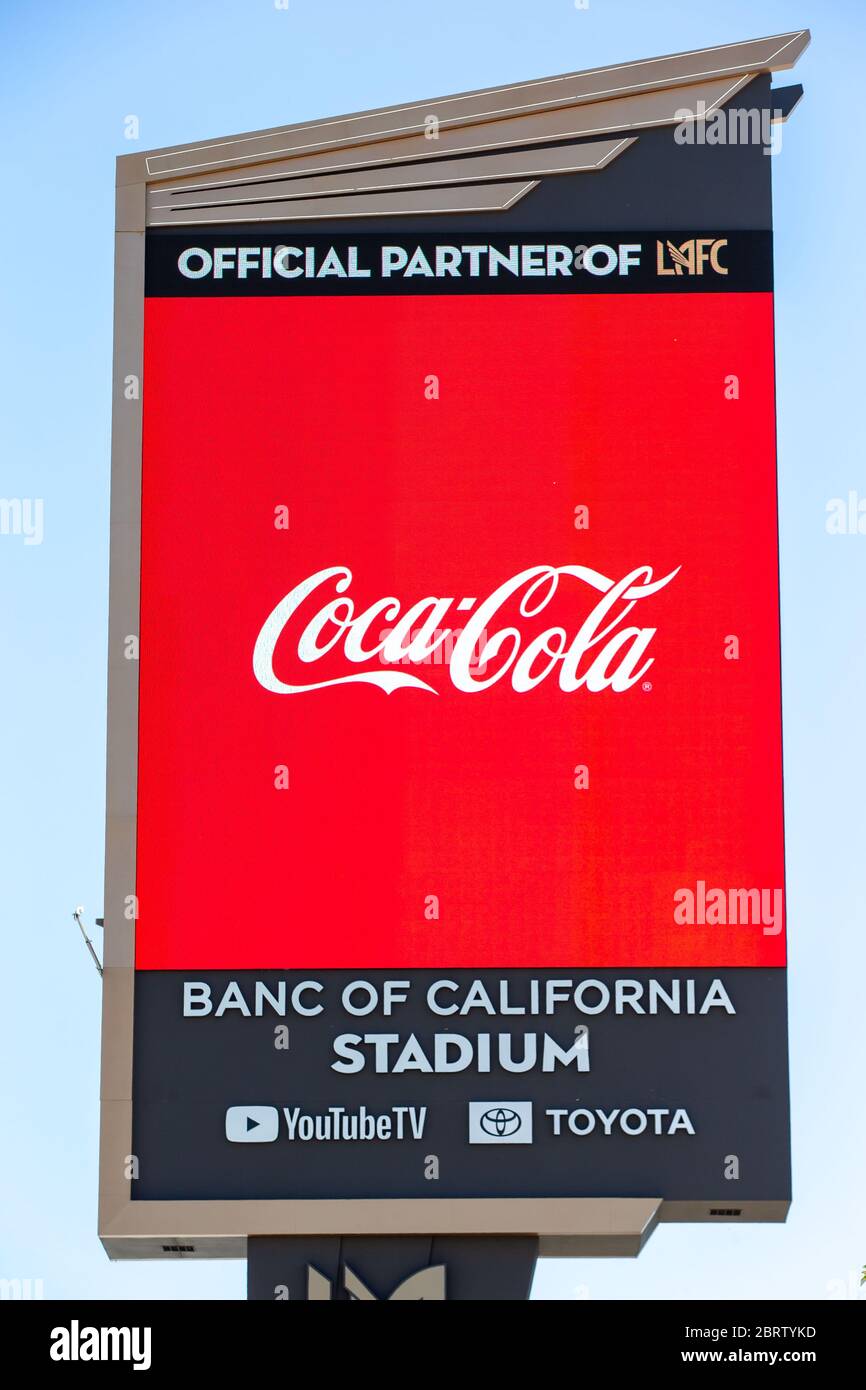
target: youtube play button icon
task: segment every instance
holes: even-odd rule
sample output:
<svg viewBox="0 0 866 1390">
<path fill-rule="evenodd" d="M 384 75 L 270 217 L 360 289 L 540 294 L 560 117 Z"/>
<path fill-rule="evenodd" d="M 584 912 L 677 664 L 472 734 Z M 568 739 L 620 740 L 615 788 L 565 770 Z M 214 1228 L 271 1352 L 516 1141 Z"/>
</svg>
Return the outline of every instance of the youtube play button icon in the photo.
<svg viewBox="0 0 866 1390">
<path fill-rule="evenodd" d="M 279 1123 L 279 1111 L 273 1106 L 233 1106 L 226 1109 L 225 1130 L 227 1141 L 238 1143 L 266 1143 L 275 1141 L 278 1137 Z"/>
</svg>

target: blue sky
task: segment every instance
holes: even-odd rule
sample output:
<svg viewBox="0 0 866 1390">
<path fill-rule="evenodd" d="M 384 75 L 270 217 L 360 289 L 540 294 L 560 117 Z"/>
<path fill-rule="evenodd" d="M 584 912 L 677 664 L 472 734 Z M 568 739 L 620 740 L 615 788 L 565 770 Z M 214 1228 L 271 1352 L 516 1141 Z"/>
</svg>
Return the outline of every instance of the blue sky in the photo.
<svg viewBox="0 0 866 1390">
<path fill-rule="evenodd" d="M 856 108 L 866 47 L 866 10 L 858 0 L 679 0 L 592 0 L 584 11 L 569 0 L 440 0 L 434 6 L 383 0 L 291 0 L 284 11 L 271 0 L 153 0 L 137 7 L 83 0 L 72 7 L 5 2 L 0 13 L 5 211 L 0 231 L 0 496 L 44 499 L 44 540 L 38 546 L 0 535 L 2 801 L 0 805 L 0 1099 L 2 1103 L 0 1277 L 42 1278 L 46 1297 L 244 1297 L 243 1262 L 109 1263 L 96 1237 L 99 983 L 69 914 L 80 901 L 91 919 L 102 911 L 104 747 L 114 157 L 121 153 L 811 26 L 814 40 L 792 77 L 807 89 L 773 164 L 776 234 L 777 344 L 793 1122 L 795 1202 L 785 1227 L 661 1227 L 637 1261 L 550 1261 L 540 1265 L 534 1295 L 549 1298 L 820 1298 L 857 1293 L 856 1276 L 866 1257 L 863 979 L 866 975 L 863 694 L 866 659 L 866 536 L 827 534 L 826 503 L 855 489 L 865 500 L 862 322 L 865 314 L 862 233 L 866 213 Z M 139 142 L 123 138 L 128 115 L 140 118 Z"/>
</svg>

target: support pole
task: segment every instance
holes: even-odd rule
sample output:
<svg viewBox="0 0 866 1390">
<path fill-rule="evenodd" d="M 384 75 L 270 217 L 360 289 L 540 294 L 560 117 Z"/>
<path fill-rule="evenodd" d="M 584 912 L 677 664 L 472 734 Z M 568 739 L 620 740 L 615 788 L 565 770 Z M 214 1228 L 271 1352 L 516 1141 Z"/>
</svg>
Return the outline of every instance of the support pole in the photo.
<svg viewBox="0 0 866 1390">
<path fill-rule="evenodd" d="M 247 1299 L 261 1301 L 500 1301 L 528 1300 L 539 1250 L 536 1236 L 377 1236 L 336 1237 L 277 1236 L 247 1238 Z"/>
</svg>

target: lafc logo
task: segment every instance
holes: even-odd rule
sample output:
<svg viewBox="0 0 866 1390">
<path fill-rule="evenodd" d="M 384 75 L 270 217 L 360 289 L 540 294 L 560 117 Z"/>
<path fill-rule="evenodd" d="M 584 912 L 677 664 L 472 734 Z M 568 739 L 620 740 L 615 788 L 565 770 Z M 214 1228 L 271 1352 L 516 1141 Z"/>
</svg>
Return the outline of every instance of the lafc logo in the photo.
<svg viewBox="0 0 866 1390">
<path fill-rule="evenodd" d="M 720 250 L 728 245 L 728 238 L 692 238 L 677 246 L 669 240 L 657 242 L 657 275 L 702 275 L 708 265 L 714 273 L 727 276 L 728 270 L 719 260 Z"/>
<path fill-rule="evenodd" d="M 396 1286 L 388 1297 L 386 1301 L 445 1301 L 446 1295 L 445 1264 L 427 1267 L 409 1276 Z M 331 1281 L 310 1265 L 307 1269 L 307 1301 L 329 1301 L 333 1299 L 333 1286 Z M 349 1266 L 345 1266 L 343 1272 L 343 1285 L 351 1301 L 380 1301 L 364 1282 Z"/>
</svg>

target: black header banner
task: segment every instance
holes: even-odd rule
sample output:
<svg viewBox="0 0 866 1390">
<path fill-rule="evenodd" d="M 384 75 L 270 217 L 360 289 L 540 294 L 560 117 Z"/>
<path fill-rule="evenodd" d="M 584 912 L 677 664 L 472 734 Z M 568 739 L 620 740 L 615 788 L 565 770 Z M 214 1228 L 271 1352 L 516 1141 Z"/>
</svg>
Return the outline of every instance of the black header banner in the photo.
<svg viewBox="0 0 866 1390">
<path fill-rule="evenodd" d="M 292 229 L 228 228 L 149 231 L 146 240 L 146 295 L 150 297 L 263 297 L 267 296 L 662 293 L 766 292 L 772 290 L 772 236 L 768 231 L 552 233 L 550 240 L 540 240 L 541 234 L 504 234 L 488 241 L 478 228 L 464 232 L 443 228 L 441 236 L 390 233 L 308 234 Z"/>
</svg>

